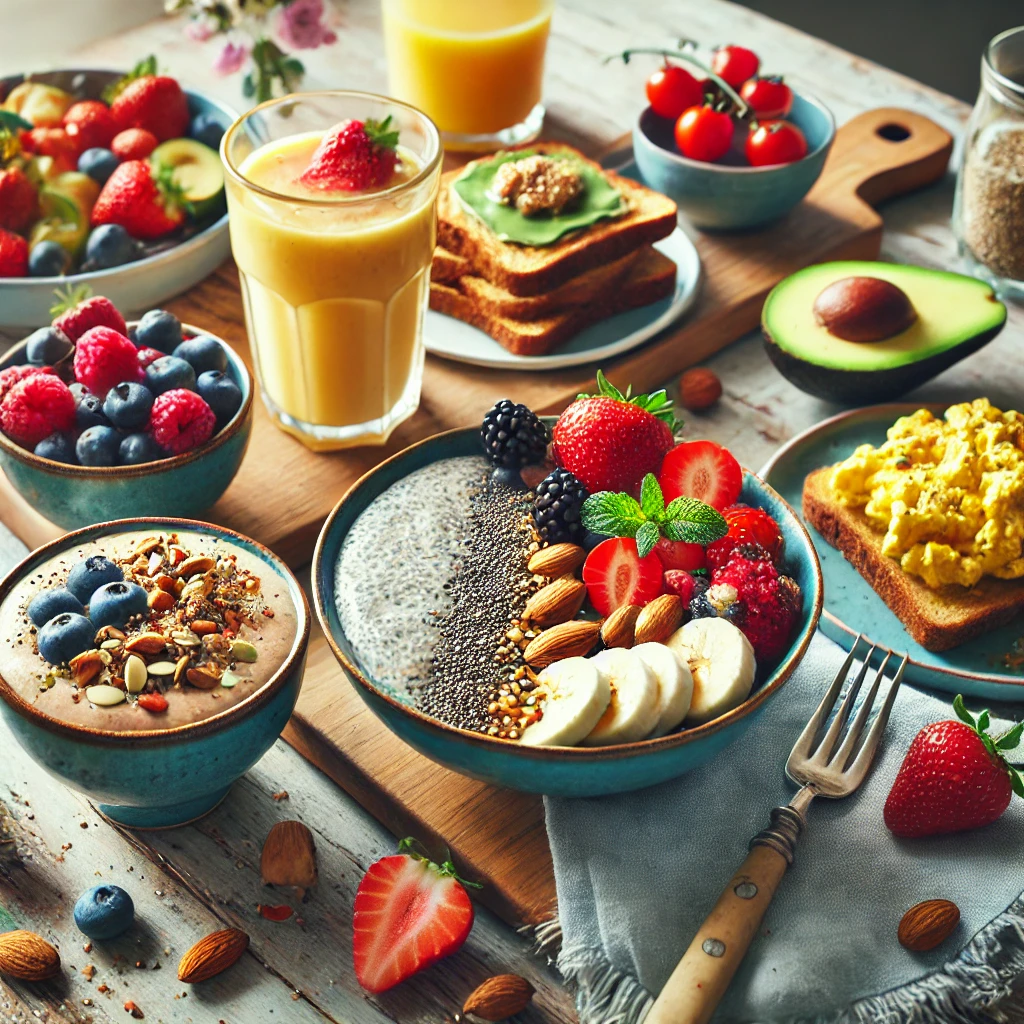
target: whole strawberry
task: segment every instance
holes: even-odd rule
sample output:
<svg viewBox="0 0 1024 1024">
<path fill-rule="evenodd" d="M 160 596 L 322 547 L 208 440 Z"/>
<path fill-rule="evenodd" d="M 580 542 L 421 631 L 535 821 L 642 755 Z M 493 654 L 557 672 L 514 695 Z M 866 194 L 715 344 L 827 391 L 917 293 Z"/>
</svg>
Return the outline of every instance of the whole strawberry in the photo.
<svg viewBox="0 0 1024 1024">
<path fill-rule="evenodd" d="M 143 75 L 128 82 L 110 105 L 110 113 L 118 130 L 122 131 L 129 128 L 142 128 L 153 133 L 160 142 L 186 135 L 189 122 L 188 101 L 177 81 L 169 76 Z"/>
<path fill-rule="evenodd" d="M 107 148 L 117 131 L 117 126 L 107 105 L 97 100 L 84 100 L 73 104 L 64 115 L 62 123 L 66 133 L 76 141 L 80 151 L 97 147 Z"/>
<path fill-rule="evenodd" d="M 28 249 L 27 242 L 19 235 L 0 229 L 0 278 L 7 277 L 23 277 L 27 275 L 28 265 Z"/>
<path fill-rule="evenodd" d="M 104 224 L 119 224 L 135 239 L 154 239 L 165 235 L 179 227 L 185 219 L 180 190 L 172 180 L 173 170 L 163 166 L 153 167 L 147 161 L 133 160 L 121 164 L 113 172 L 103 187 L 92 210 L 91 222 L 94 227 Z"/>
<path fill-rule="evenodd" d="M 27 152 L 42 156 L 50 156 L 53 160 L 53 170 L 57 173 L 74 170 L 77 165 L 77 160 L 82 151 L 79 139 L 68 134 L 64 128 L 39 127 L 21 133 L 19 138 L 23 149 Z"/>
<path fill-rule="evenodd" d="M 394 174 L 398 159 L 396 148 L 400 132 L 390 129 L 390 116 L 379 122 L 369 119 L 365 121 L 349 120 L 339 123 L 325 133 L 313 155 L 310 164 L 300 177 L 300 182 L 308 187 L 329 191 L 360 191 L 387 186 Z"/>
<path fill-rule="evenodd" d="M 926 726 L 914 738 L 901 766 L 884 806 L 883 818 L 887 828 L 897 836 L 911 838 L 969 830 L 989 824 L 999 818 L 1009 805 L 1013 792 L 1024 797 L 1024 784 L 1019 773 L 1005 761 L 1003 753 L 1018 746 L 1024 730 L 1024 723 L 1019 723 L 1000 738 L 991 738 L 987 732 L 990 720 L 989 711 L 983 711 L 976 720 L 964 707 L 962 696 L 958 695 L 952 704 L 958 720 L 946 720 Z"/>
<path fill-rule="evenodd" d="M 573 473 L 592 494 L 601 491 L 637 493 L 645 474 L 657 472 L 666 453 L 674 446 L 674 432 L 678 425 L 664 390 L 648 395 L 631 396 L 628 389 L 625 395 L 607 381 L 600 369 L 597 373 L 598 395 L 581 395 L 561 414 L 552 431 L 552 451 L 557 464 Z"/>
<path fill-rule="evenodd" d="M 15 232 L 23 231 L 36 217 L 38 206 L 37 202 L 38 194 L 36 187 L 20 167 L 10 166 L 0 170 L 0 228 Z"/>
<path fill-rule="evenodd" d="M 52 326 L 62 331 L 72 342 L 76 342 L 86 331 L 96 326 L 108 327 L 122 335 L 127 335 L 128 330 L 124 318 L 111 301 L 103 296 L 91 296 L 91 292 L 87 284 L 63 293 L 57 291 L 58 301 L 49 311 L 54 318 Z"/>
</svg>

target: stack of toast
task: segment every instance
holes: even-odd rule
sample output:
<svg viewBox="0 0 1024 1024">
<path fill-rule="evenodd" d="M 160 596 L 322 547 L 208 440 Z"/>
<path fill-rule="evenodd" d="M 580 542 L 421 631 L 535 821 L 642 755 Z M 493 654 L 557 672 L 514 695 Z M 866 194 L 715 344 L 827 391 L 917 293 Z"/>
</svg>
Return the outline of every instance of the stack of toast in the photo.
<svg viewBox="0 0 1024 1024">
<path fill-rule="evenodd" d="M 673 201 L 627 178 L 602 170 L 602 174 L 623 196 L 625 212 L 571 233 L 548 246 L 537 247 L 501 241 L 485 224 L 462 206 L 451 185 L 464 171 L 463 167 L 443 175 L 438 206 L 438 244 L 431 269 L 430 308 L 464 321 L 486 332 L 510 352 L 520 355 L 546 355 L 595 321 L 665 298 L 675 290 L 676 265 L 651 245 L 669 235 L 676 227 L 676 207 Z M 599 168 L 571 146 L 555 143 L 530 144 L 528 152 L 549 155 L 566 154 Z"/>
</svg>

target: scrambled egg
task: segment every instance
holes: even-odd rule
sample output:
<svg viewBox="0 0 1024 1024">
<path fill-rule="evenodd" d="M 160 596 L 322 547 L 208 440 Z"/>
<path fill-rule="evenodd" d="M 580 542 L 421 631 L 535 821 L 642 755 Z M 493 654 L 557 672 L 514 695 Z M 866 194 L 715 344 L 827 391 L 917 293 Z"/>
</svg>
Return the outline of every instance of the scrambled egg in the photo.
<svg viewBox="0 0 1024 1024">
<path fill-rule="evenodd" d="M 899 559 L 902 570 L 920 577 L 933 589 L 952 583 L 971 588 L 985 575 L 1006 579 L 1024 578 L 1024 415 L 1014 411 L 1001 412 L 983 398 L 950 407 L 940 420 L 924 409 L 901 418 L 887 431 L 887 440 L 878 448 L 864 444 L 833 470 L 831 484 L 838 500 L 846 506 L 862 509 L 871 522 L 884 533 L 883 554 Z"/>
</svg>

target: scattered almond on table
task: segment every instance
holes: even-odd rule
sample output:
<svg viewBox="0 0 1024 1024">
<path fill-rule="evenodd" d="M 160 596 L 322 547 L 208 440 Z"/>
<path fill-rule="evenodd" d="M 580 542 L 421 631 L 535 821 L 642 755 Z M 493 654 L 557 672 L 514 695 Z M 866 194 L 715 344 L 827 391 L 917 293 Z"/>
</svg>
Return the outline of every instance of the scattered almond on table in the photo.
<svg viewBox="0 0 1024 1024">
<path fill-rule="evenodd" d="M 42 981 L 53 977 L 60 972 L 60 958 L 56 948 L 40 936 L 27 930 L 15 930 L 0 934 L 0 973 L 22 981 Z"/>
<path fill-rule="evenodd" d="M 239 960 L 249 946 L 249 936 L 239 929 L 229 928 L 214 932 L 197 941 L 182 957 L 178 969 L 178 979 L 183 982 L 192 984 L 207 980 L 221 973 Z"/>
<path fill-rule="evenodd" d="M 527 980 L 515 974 L 505 974 L 492 977 L 486 980 L 472 992 L 464 1004 L 463 1011 L 490 1022 L 502 1021 L 525 1010 L 532 998 L 535 990 Z"/>
<path fill-rule="evenodd" d="M 306 890 L 316 885 L 318 877 L 314 839 L 309 829 L 299 821 L 285 820 L 275 824 L 268 834 L 263 846 L 260 865 L 261 878 L 264 885 L 292 886 L 298 889 L 301 899 Z"/>
<path fill-rule="evenodd" d="M 696 412 L 711 408 L 719 399 L 723 392 L 721 381 L 713 371 L 704 367 L 696 367 L 686 371 L 681 375 L 679 383 L 680 395 L 680 402 L 685 409 Z"/>
<path fill-rule="evenodd" d="M 930 951 L 945 941 L 955 931 L 960 919 L 960 911 L 954 902 L 943 899 L 933 899 L 917 903 L 905 913 L 899 924 L 897 935 L 899 943 L 909 950 L 916 952 Z"/>
</svg>

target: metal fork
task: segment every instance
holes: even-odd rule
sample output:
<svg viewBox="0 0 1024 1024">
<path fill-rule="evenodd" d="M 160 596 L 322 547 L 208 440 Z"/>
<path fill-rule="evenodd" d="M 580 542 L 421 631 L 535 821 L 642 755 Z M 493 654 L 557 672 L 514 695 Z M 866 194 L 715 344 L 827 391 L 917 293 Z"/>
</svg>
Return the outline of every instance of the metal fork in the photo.
<svg viewBox="0 0 1024 1024">
<path fill-rule="evenodd" d="M 882 738 L 908 659 L 903 656 L 876 719 L 864 732 L 893 654 L 887 651 L 868 692 L 851 722 L 851 716 L 877 647 L 872 644 L 831 723 L 825 728 L 856 658 L 863 636 L 859 634 L 846 660 L 794 746 L 786 764 L 786 775 L 801 787 L 788 805 L 771 810 L 771 824 L 750 841 L 750 852 L 738 872 L 733 876 L 645 1018 L 644 1024 L 707 1024 L 740 964 L 787 868 L 793 863 L 795 844 L 805 826 L 807 810 L 815 796 L 837 799 L 853 794 L 867 776 Z"/>
</svg>

